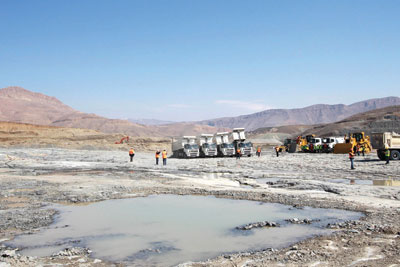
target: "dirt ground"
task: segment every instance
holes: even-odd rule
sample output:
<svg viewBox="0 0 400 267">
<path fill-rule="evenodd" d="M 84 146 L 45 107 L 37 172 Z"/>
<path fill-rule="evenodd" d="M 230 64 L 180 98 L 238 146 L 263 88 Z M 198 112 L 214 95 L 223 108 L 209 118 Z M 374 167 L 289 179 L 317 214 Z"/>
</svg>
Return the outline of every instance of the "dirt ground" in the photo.
<svg viewBox="0 0 400 267">
<path fill-rule="evenodd" d="M 110 199 L 128 198 L 156 194 L 211 195 L 218 197 L 280 203 L 296 207 L 337 208 L 362 212 L 366 215 L 358 221 L 351 221 L 329 226 L 338 230 L 327 236 L 319 236 L 305 240 L 286 248 L 225 255 L 202 262 L 183 263 L 182 266 L 400 266 L 400 187 L 371 185 L 373 180 L 400 179 L 400 161 L 393 161 L 387 166 L 373 154 L 357 157 L 355 161 L 356 170 L 351 170 L 347 155 L 317 154 L 282 154 L 277 158 L 271 149 L 259 157 L 243 158 L 239 160 L 232 158 L 192 159 L 168 159 L 168 166 L 156 166 L 153 153 L 137 153 L 132 163 L 128 162 L 127 151 L 71 150 L 51 148 L 34 149 L 0 148 L 0 267 L 11 266 L 52 266 L 56 265 L 83 266 L 108 266 L 121 264 L 104 261 L 90 257 L 90 248 L 73 248 L 62 251 L 50 257 L 29 257 L 20 255 L 17 250 L 8 247 L 3 243 L 22 233 L 33 233 L 50 224 L 56 211 L 46 208 L 46 203 L 81 204 Z"/>
</svg>

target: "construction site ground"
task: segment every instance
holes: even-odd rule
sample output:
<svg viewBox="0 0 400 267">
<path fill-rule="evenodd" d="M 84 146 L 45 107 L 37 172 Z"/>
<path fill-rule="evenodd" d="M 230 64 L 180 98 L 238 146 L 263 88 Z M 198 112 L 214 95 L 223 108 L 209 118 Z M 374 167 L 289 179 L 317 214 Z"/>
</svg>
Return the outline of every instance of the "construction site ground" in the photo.
<svg viewBox="0 0 400 267">
<path fill-rule="evenodd" d="M 374 180 L 400 179 L 400 161 L 392 161 L 387 165 L 378 160 L 375 153 L 355 158 L 355 170 L 350 170 L 348 155 L 321 154 L 283 153 L 277 158 L 272 149 L 263 152 L 261 157 L 241 158 L 169 159 L 167 166 L 156 166 L 153 153 L 137 153 L 131 164 L 127 151 L 73 150 L 51 148 L 34 149 L 0 148 L 0 266 L 53 266 L 57 265 L 82 266 L 107 266 L 119 264 L 90 257 L 90 248 L 75 248 L 47 257 L 30 257 L 21 255 L 19 251 L 4 244 L 19 234 L 35 232 L 51 224 L 56 211 L 44 207 L 46 203 L 55 203 L 78 205 L 110 199 L 130 198 L 155 194 L 208 195 L 224 198 L 252 200 L 285 204 L 300 208 L 306 206 L 318 208 L 335 208 L 361 212 L 366 215 L 359 220 L 334 225 L 335 230 L 331 235 L 312 237 L 282 249 L 271 249 L 226 255 L 200 262 L 187 262 L 184 266 L 400 266 L 400 187 L 371 185 Z"/>
</svg>

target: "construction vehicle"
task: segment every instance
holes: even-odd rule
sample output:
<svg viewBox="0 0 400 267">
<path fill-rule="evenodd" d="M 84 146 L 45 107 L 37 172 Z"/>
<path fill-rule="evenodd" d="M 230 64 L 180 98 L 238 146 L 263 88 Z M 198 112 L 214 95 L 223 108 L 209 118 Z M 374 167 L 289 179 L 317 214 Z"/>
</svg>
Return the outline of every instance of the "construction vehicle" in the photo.
<svg viewBox="0 0 400 267">
<path fill-rule="evenodd" d="M 126 139 L 126 143 L 129 143 L 129 136 L 128 136 L 121 138 L 121 140 L 114 143 L 117 144 L 122 144 Z"/>
<path fill-rule="evenodd" d="M 316 153 L 320 153 L 322 149 L 322 140 L 323 139 L 314 137 L 315 138 L 311 138 L 308 145 L 308 149 L 307 152 Z"/>
<path fill-rule="evenodd" d="M 229 156 L 234 156 L 235 154 L 235 149 L 234 144 L 230 143 L 229 140 L 229 133 L 227 132 L 219 132 L 214 135 L 214 142 L 215 142 L 217 146 L 218 156 L 224 157 Z"/>
<path fill-rule="evenodd" d="M 344 143 L 345 141 L 343 137 L 325 137 L 327 138 L 322 138 L 322 151 L 320 152 L 329 153 L 333 152 L 335 145 L 339 143 Z"/>
<path fill-rule="evenodd" d="M 231 138 L 233 145 L 234 143 L 235 150 L 240 150 L 241 155 L 246 156 L 252 156 L 254 152 L 253 150 L 253 146 L 251 142 L 246 142 L 245 132 L 245 128 L 234 128 L 230 134 L 230 140 Z"/>
<path fill-rule="evenodd" d="M 279 152 L 284 152 L 282 151 L 288 152 L 290 148 L 290 146 L 294 140 L 287 138 L 286 140 L 285 138 L 283 145 L 278 146 L 277 148 Z"/>
<path fill-rule="evenodd" d="M 379 158 L 379 159 L 384 160 L 386 159 L 385 154 L 386 149 L 389 149 L 390 153 L 390 155 L 389 159 L 392 160 L 399 160 L 400 158 L 400 134 L 399 134 L 392 132 L 386 132 L 382 133 L 372 133 L 372 144 L 373 148 L 377 149 L 377 154 Z"/>
<path fill-rule="evenodd" d="M 173 157 L 180 158 L 193 158 L 198 157 L 200 156 L 199 147 L 196 143 L 196 137 L 194 136 L 183 136 L 174 141 L 173 140 L 172 147 Z"/>
<path fill-rule="evenodd" d="M 300 151 L 302 151 L 307 152 L 309 149 L 308 145 L 312 138 L 316 138 L 314 134 L 310 135 L 306 135 L 305 137 L 301 136 L 298 136 L 295 141 L 293 140 L 289 146 L 288 152 L 290 153 L 294 153 Z"/>
<path fill-rule="evenodd" d="M 356 133 L 349 133 L 349 135 L 345 135 L 344 140 L 346 141 L 343 143 L 339 143 L 334 146 L 334 153 L 337 154 L 344 154 L 349 153 L 350 150 L 356 151 L 357 146 L 361 148 L 363 147 L 364 149 L 364 153 L 370 153 L 372 149 L 369 136 L 367 136 L 362 132 L 358 132 Z"/>
<path fill-rule="evenodd" d="M 213 135 L 211 134 L 201 134 L 201 135 L 197 137 L 197 144 L 199 145 L 200 151 L 200 156 L 203 157 L 216 157 L 217 155 L 217 147 L 216 143 L 213 142 Z"/>
</svg>

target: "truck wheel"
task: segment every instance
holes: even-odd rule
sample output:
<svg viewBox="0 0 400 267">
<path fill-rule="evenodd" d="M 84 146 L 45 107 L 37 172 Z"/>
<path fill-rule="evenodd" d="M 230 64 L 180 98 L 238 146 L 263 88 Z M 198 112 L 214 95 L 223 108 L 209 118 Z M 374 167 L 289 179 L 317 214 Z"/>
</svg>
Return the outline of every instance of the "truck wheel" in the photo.
<svg viewBox="0 0 400 267">
<path fill-rule="evenodd" d="M 385 156 L 383 151 L 379 150 L 377 150 L 377 155 L 380 160 L 385 160 Z"/>
<path fill-rule="evenodd" d="M 400 152 L 396 150 L 392 150 L 394 151 L 391 151 L 391 155 L 390 159 L 393 160 L 399 160 L 400 158 Z"/>
</svg>

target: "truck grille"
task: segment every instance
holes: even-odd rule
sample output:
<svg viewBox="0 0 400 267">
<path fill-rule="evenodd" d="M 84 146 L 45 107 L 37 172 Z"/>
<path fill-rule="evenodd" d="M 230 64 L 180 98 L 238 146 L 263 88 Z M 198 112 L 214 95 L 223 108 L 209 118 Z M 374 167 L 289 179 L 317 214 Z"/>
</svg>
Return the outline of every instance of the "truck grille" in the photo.
<svg viewBox="0 0 400 267">
<path fill-rule="evenodd" d="M 209 150 L 208 152 L 208 156 L 215 156 L 216 154 L 216 150 Z"/>
<path fill-rule="evenodd" d="M 197 152 L 190 152 L 189 155 L 190 153 L 190 157 L 197 157 L 198 156 Z"/>
</svg>

